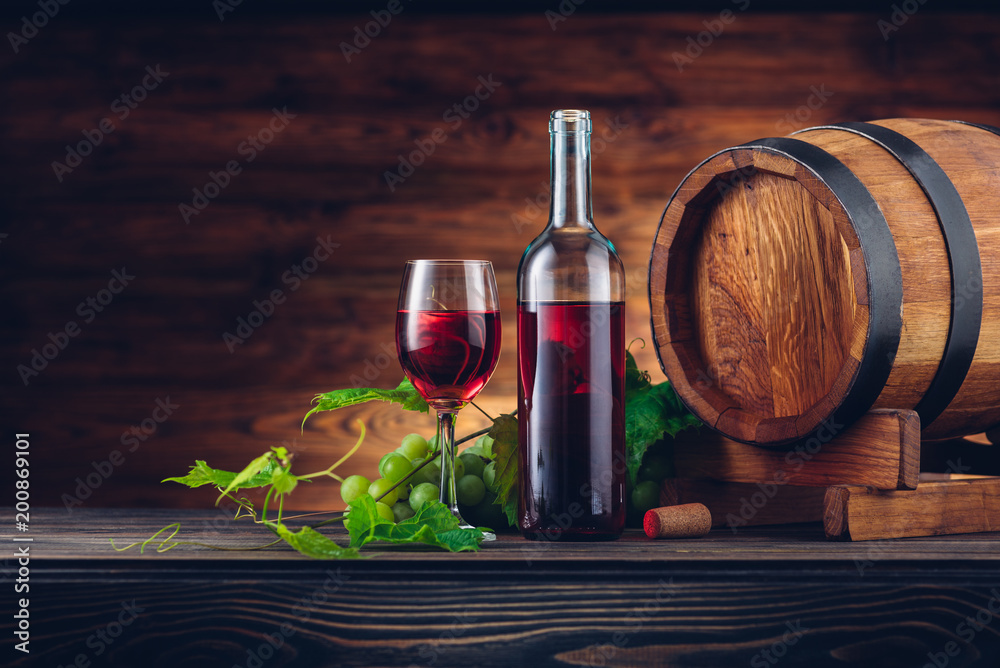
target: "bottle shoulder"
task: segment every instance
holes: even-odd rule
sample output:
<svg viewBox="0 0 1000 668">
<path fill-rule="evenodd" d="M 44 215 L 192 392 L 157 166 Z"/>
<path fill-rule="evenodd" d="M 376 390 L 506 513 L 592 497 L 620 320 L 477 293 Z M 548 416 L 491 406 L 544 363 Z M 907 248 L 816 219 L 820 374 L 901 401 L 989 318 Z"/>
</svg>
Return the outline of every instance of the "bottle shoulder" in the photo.
<svg viewBox="0 0 1000 668">
<path fill-rule="evenodd" d="M 540 259 L 553 260 L 560 263 L 572 263 L 586 256 L 599 257 L 604 256 L 621 265 L 621 261 L 614 244 L 596 229 L 566 228 L 545 230 L 529 243 L 522 257 L 522 266 L 527 260 L 536 261 Z"/>
<path fill-rule="evenodd" d="M 522 256 L 518 271 L 518 295 L 520 299 L 537 300 L 585 300 L 620 301 L 624 296 L 624 266 L 613 244 L 597 230 L 556 228 L 547 229 L 530 243 Z"/>
</svg>

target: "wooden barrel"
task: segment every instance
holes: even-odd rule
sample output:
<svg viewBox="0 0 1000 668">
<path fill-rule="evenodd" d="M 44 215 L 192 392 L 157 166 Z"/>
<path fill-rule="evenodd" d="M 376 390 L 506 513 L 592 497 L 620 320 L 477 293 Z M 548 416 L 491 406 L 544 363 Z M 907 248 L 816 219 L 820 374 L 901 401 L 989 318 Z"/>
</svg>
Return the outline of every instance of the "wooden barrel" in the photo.
<svg viewBox="0 0 1000 668">
<path fill-rule="evenodd" d="M 1000 129 L 954 121 L 896 119 L 809 128 L 788 137 L 764 139 L 721 151 L 698 165 L 676 189 L 661 219 L 651 254 L 649 288 L 653 337 L 662 368 L 689 409 L 719 433 L 746 443 L 777 447 L 818 433 L 835 434 L 871 408 L 914 408 L 920 415 L 924 439 L 939 439 L 979 432 L 1000 424 Z"/>
</svg>

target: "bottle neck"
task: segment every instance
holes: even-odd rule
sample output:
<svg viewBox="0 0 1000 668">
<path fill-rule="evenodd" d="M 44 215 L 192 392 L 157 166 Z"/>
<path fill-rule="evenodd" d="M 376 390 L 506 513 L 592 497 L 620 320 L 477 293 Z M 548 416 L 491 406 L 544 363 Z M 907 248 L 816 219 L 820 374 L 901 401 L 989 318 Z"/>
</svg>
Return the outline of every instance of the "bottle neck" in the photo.
<svg viewBox="0 0 1000 668">
<path fill-rule="evenodd" d="M 593 228 L 593 218 L 591 200 L 590 131 L 577 130 L 572 132 L 556 131 L 551 132 L 551 202 L 549 222 L 550 228 L 578 227 Z"/>
</svg>

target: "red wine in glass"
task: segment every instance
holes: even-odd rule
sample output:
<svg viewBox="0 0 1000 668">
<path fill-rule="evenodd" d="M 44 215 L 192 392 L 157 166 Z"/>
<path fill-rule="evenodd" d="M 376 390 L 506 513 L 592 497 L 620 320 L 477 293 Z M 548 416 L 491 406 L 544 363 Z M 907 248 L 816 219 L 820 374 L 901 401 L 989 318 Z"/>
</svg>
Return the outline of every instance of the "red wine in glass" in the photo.
<svg viewBox="0 0 1000 668">
<path fill-rule="evenodd" d="M 485 385 L 498 360 L 500 349 L 500 319 L 498 311 L 474 311 L 460 310 L 414 311 L 402 310 L 397 313 L 396 328 L 399 359 L 405 372 L 420 394 L 430 402 L 451 401 L 466 403 L 472 400 Z"/>
<path fill-rule="evenodd" d="M 498 361 L 501 335 L 497 288 L 491 262 L 476 260 L 411 260 L 406 263 L 398 303 L 396 326 L 397 353 L 404 372 L 424 399 L 435 409 L 438 419 L 438 442 L 441 446 L 441 474 L 440 499 L 458 519 L 462 528 L 472 528 L 461 517 L 458 509 L 454 475 L 455 458 L 454 425 L 458 411 L 477 396 L 488 380 Z"/>
</svg>

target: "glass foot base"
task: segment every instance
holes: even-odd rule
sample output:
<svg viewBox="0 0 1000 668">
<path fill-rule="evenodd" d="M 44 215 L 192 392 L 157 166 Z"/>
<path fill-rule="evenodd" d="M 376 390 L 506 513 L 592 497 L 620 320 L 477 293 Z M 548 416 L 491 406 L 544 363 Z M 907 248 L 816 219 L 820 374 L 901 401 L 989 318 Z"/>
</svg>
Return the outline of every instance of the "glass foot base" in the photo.
<svg viewBox="0 0 1000 668">
<path fill-rule="evenodd" d="M 450 512 L 459 520 L 459 527 L 462 529 L 477 529 L 477 528 L 468 523 L 461 515 L 457 509 L 457 507 Z M 483 537 L 483 542 L 495 541 L 497 536 L 493 533 L 488 531 L 482 531 Z"/>
</svg>

